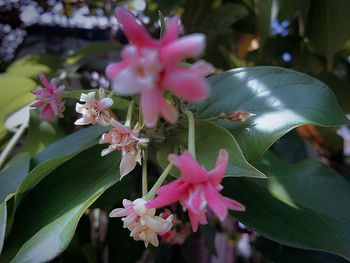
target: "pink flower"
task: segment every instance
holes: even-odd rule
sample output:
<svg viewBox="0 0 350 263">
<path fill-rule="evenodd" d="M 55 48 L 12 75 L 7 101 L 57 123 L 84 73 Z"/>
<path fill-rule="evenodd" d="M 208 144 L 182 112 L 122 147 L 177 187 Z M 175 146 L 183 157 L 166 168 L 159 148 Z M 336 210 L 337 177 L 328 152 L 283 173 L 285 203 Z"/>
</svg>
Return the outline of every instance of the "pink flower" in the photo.
<svg viewBox="0 0 350 263">
<path fill-rule="evenodd" d="M 147 209 L 145 205 L 147 201 L 141 198 L 132 201 L 125 199 L 123 200 L 123 204 L 124 208 L 119 208 L 115 209 L 110 213 L 110 217 L 123 217 L 122 220 L 124 222 L 123 227 L 128 228 L 131 232 L 130 236 L 134 238 L 135 241 L 141 240 L 145 242 L 145 246 L 147 247 L 149 243 L 156 247 L 160 244 L 159 243 L 157 235 L 162 235 L 169 231 L 172 227 L 172 223 L 173 215 L 170 214 L 167 218 L 163 218 L 155 215 L 155 209 Z"/>
<path fill-rule="evenodd" d="M 97 101 L 96 97 L 95 92 L 90 92 L 86 94 L 84 93 L 81 94 L 80 101 L 85 102 L 84 104 L 76 103 L 76 112 L 81 113 L 83 116 L 74 123 L 76 125 L 84 125 L 93 124 L 97 123 L 103 126 L 108 126 L 110 121 L 110 117 L 109 113 L 107 109 L 113 105 L 113 100 L 110 98 L 105 98 L 105 92 L 103 88 L 99 88 L 99 98 Z"/>
<path fill-rule="evenodd" d="M 36 101 L 29 106 L 39 108 L 41 118 L 49 121 L 54 119 L 57 117 L 63 117 L 62 113 L 64 110 L 64 104 L 63 100 L 59 97 L 64 91 L 64 86 L 57 87 L 55 79 L 51 79 L 50 83 L 42 72 L 39 73 L 39 78 L 43 87 L 44 88 L 39 88 L 32 91 L 33 94 L 36 95 Z"/>
<path fill-rule="evenodd" d="M 112 84 L 112 88 L 117 94 L 124 95 L 131 95 L 141 93 L 140 103 L 144 119 L 147 126 L 152 127 L 156 125 L 159 115 L 162 115 L 164 119 L 171 123 L 175 123 L 178 118 L 178 110 L 173 106 L 164 98 L 163 93 L 167 90 L 176 96 L 182 99 L 193 102 L 201 101 L 207 98 L 209 94 L 209 87 L 204 77 L 210 73 L 212 69 L 211 65 L 203 61 L 196 63 L 190 67 L 185 67 L 180 64 L 184 59 L 196 57 L 202 53 L 205 47 L 205 36 L 202 34 L 193 34 L 179 38 L 179 24 L 178 17 L 173 17 L 169 23 L 166 32 L 161 40 L 153 39 L 128 10 L 121 8 L 117 8 L 116 13 L 117 19 L 124 28 L 125 33 L 131 43 L 124 48 L 121 53 L 122 61 L 119 63 L 111 64 L 106 68 L 106 73 Z"/>
<path fill-rule="evenodd" d="M 226 218 L 228 209 L 239 211 L 245 211 L 245 207 L 238 202 L 229 198 L 223 196 L 218 192 L 223 189 L 221 183 L 228 164 L 228 154 L 226 150 L 222 149 L 219 153 L 215 168 L 209 172 L 195 160 L 191 154 L 187 151 L 184 152 L 179 156 L 173 154 L 169 155 L 169 159 L 174 165 L 178 167 L 181 173 L 181 177 L 166 185 L 159 188 L 157 193 L 158 195 L 155 199 L 148 202 L 146 206 L 148 208 L 157 208 L 169 205 L 178 201 L 180 201 L 183 207 L 184 211 L 188 211 L 193 231 L 196 232 L 199 224 L 207 224 L 206 214 L 208 205 L 218 217 L 222 221 Z"/>
<path fill-rule="evenodd" d="M 102 144 L 106 143 L 110 144 L 107 149 L 102 150 L 101 156 L 105 156 L 111 152 L 117 150 L 122 152 L 122 159 L 120 163 L 120 170 L 121 178 L 126 175 L 134 169 L 137 163 L 141 164 L 141 157 L 142 147 L 146 146 L 149 141 L 147 138 L 138 138 L 141 129 L 138 123 L 135 126 L 133 130 L 117 121 L 112 118 L 111 120 L 111 124 L 113 127 L 108 133 L 104 133 L 101 138 L 99 143 Z"/>
</svg>

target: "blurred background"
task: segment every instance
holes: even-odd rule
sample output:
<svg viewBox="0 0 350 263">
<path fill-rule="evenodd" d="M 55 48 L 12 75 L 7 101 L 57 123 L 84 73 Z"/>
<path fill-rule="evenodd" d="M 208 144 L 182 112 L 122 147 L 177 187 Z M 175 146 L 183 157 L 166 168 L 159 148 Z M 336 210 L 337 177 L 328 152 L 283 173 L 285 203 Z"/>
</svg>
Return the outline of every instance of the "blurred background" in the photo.
<svg viewBox="0 0 350 263">
<path fill-rule="evenodd" d="M 34 97 L 28 93 L 38 85 L 37 75 L 40 70 L 50 77 L 55 77 L 70 90 L 109 87 L 104 71 L 108 63 L 119 60 L 119 52 L 127 41 L 113 13 L 116 6 L 125 6 L 131 10 L 156 38 L 160 35 L 159 9 L 165 17 L 181 15 L 183 33 L 202 32 L 207 35 L 207 46 L 204 58 L 215 66 L 217 72 L 232 68 L 265 65 L 281 66 L 309 74 L 326 83 L 335 93 L 343 110 L 350 114 L 350 1 L 346 0 L 196 0 L 135 0 L 131 1 L 99 0 L 84 1 L 78 0 L 0 0 L 0 151 L 12 135 L 4 123 L 9 114 L 32 101 Z M 160 249 L 144 250 L 143 243 L 133 241 L 116 220 L 108 223 L 107 213 L 102 209 L 93 209 L 93 213 L 84 216 L 68 249 L 53 262 L 137 262 L 297 262 L 345 262 L 339 258 L 329 254 L 286 247 L 263 238 L 237 222 L 229 220 L 222 225 L 212 225 L 201 229 L 200 233 L 187 237 L 186 226 L 179 224 L 180 237 L 171 245 L 164 239 Z M 285 162 L 294 163 L 307 157 L 321 160 L 349 178 L 350 150 L 350 131 L 349 127 L 323 129 L 310 126 L 303 126 L 285 136 L 277 142 L 273 149 Z M 36 131 L 29 131 L 28 136 L 37 136 L 37 144 L 24 146 L 32 152 L 37 152 L 51 142 L 76 128 L 71 125 L 77 117 L 74 112 L 75 101 L 66 103 L 68 114 L 57 124 L 44 125 L 38 124 Z M 112 207 L 121 195 L 111 189 L 97 202 L 96 207 Z M 129 178 L 124 184 L 132 184 Z"/>
</svg>

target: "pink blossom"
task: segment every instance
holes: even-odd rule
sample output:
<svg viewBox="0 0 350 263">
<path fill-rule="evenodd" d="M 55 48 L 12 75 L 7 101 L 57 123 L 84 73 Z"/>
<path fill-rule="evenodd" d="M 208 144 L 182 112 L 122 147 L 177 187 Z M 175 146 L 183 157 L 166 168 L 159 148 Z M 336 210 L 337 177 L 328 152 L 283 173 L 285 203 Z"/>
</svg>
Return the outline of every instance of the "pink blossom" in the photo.
<svg viewBox="0 0 350 263">
<path fill-rule="evenodd" d="M 169 231 L 172 227 L 172 223 L 173 215 L 169 215 L 165 218 L 160 217 L 155 215 L 155 209 L 147 209 L 145 205 L 147 201 L 141 198 L 132 201 L 125 199 L 123 200 L 123 204 L 124 208 L 119 208 L 115 209 L 110 213 L 110 217 L 123 217 L 122 220 L 124 222 L 123 227 L 128 228 L 131 232 L 130 236 L 134 238 L 135 241 L 141 240 L 145 242 L 145 246 L 147 247 L 149 243 L 156 247 L 160 244 L 159 243 L 157 235 L 162 235 Z"/>
<path fill-rule="evenodd" d="M 181 173 L 181 177 L 164 186 L 160 187 L 157 192 L 158 196 L 153 200 L 147 203 L 146 208 L 158 208 L 166 206 L 176 202 L 180 201 L 183 207 L 184 211 L 188 211 L 193 231 L 197 231 L 199 224 L 207 224 L 206 214 L 208 205 L 218 217 L 222 221 L 226 218 L 228 209 L 239 211 L 245 211 L 245 207 L 235 200 L 222 196 L 219 192 L 223 187 L 221 183 L 228 164 L 228 154 L 226 150 L 222 149 L 219 153 L 215 168 L 209 172 L 195 160 L 193 156 L 187 151 L 184 152 L 179 156 L 173 154 L 169 155 L 169 159 L 174 165 L 178 167 Z"/>
<path fill-rule="evenodd" d="M 111 124 L 113 127 L 108 133 L 104 133 L 101 138 L 99 143 L 102 144 L 106 143 L 111 144 L 105 149 L 101 151 L 101 156 L 105 156 L 111 152 L 117 150 L 122 152 L 122 159 L 120 163 L 120 171 L 121 177 L 123 177 L 133 170 L 137 163 L 141 164 L 141 157 L 142 147 L 146 146 L 149 140 L 146 138 L 138 138 L 141 128 L 138 122 L 132 130 L 128 127 L 113 119 L 111 119 Z"/>
<path fill-rule="evenodd" d="M 178 118 L 178 110 L 173 106 L 162 96 L 166 89 L 176 96 L 187 101 L 195 102 L 205 100 L 209 94 L 209 87 L 204 77 L 210 73 L 212 69 L 211 65 L 203 61 L 196 63 L 190 67 L 184 67 L 181 63 L 184 59 L 196 57 L 202 53 L 205 47 L 205 35 L 201 34 L 193 34 L 179 38 L 179 21 L 178 17 L 173 17 L 168 24 L 167 29 L 162 39 L 158 40 L 152 38 L 128 10 L 121 8 L 117 8 L 116 13 L 116 17 L 124 29 L 125 33 L 131 44 L 126 46 L 121 52 L 122 62 L 111 64 L 106 68 L 106 73 L 112 84 L 112 88 L 117 94 L 126 95 L 141 94 L 140 103 L 144 119 L 147 126 L 151 127 L 155 126 L 160 115 L 166 120 L 171 123 L 175 123 Z"/>
<path fill-rule="evenodd" d="M 39 108 L 40 115 L 42 119 L 50 121 L 58 117 L 63 117 L 62 113 L 64 110 L 64 104 L 63 100 L 59 97 L 64 91 L 64 86 L 57 87 L 57 84 L 54 78 L 49 82 L 45 76 L 41 71 L 39 74 L 39 78 L 43 87 L 31 91 L 36 97 L 36 101 L 29 106 Z"/>
<path fill-rule="evenodd" d="M 82 125 L 95 124 L 97 123 L 103 126 L 108 126 L 110 121 L 110 115 L 107 109 L 113 105 L 113 99 L 105 97 L 105 92 L 103 88 L 99 88 L 99 99 L 96 99 L 95 92 L 90 92 L 86 94 L 84 93 L 81 94 L 80 101 L 85 102 L 84 104 L 76 103 L 76 112 L 81 113 L 83 116 L 74 123 L 76 125 Z"/>
</svg>

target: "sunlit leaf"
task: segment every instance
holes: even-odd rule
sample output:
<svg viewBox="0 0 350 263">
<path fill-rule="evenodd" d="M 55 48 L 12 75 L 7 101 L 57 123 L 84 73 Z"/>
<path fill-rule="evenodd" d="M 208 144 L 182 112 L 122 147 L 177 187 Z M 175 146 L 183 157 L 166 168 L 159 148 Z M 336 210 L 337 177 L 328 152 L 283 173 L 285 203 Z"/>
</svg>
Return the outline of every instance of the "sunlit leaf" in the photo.
<svg viewBox="0 0 350 263">
<path fill-rule="evenodd" d="M 233 122 L 229 120 L 219 120 L 218 123 L 228 129 L 234 136 L 248 160 L 254 160 L 260 156 L 280 137 L 295 127 L 305 124 L 312 124 L 322 126 L 334 126 L 349 123 L 339 106 L 333 93 L 325 84 L 307 75 L 287 69 L 276 67 L 265 66 L 261 67 L 241 68 L 228 71 L 209 78 L 212 88 L 211 97 L 205 102 L 198 104 L 192 104 L 192 108 L 196 110 L 200 118 L 207 118 L 216 116 L 222 113 L 244 110 L 254 114 L 244 122 Z"/>
</svg>

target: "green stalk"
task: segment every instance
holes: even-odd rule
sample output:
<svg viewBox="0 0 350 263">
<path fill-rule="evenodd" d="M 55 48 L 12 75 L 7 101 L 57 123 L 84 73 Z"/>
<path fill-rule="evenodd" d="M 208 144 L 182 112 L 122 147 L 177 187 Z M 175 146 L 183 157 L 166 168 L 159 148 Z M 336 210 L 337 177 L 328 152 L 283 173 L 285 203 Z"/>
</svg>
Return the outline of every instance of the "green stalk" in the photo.
<svg viewBox="0 0 350 263">
<path fill-rule="evenodd" d="M 145 196 L 147 194 L 148 190 L 147 173 L 147 154 L 146 149 L 143 153 L 142 170 L 142 195 Z"/>
<path fill-rule="evenodd" d="M 125 126 L 129 126 L 130 128 L 132 116 L 134 103 L 134 100 L 131 100 L 128 107 L 126 120 L 125 122 Z"/>
<path fill-rule="evenodd" d="M 196 158 L 195 137 L 195 121 L 194 116 L 192 112 L 188 110 L 186 110 L 183 112 L 187 115 L 188 119 L 188 126 L 189 124 L 188 131 L 188 148 L 189 152 L 193 155 L 194 158 Z"/>
<path fill-rule="evenodd" d="M 165 170 L 163 172 L 158 179 L 151 189 L 143 198 L 146 200 L 150 200 L 154 198 L 157 190 L 158 190 L 163 183 L 166 178 L 168 175 L 173 165 L 171 164 L 173 163 L 169 163 Z"/>
</svg>

